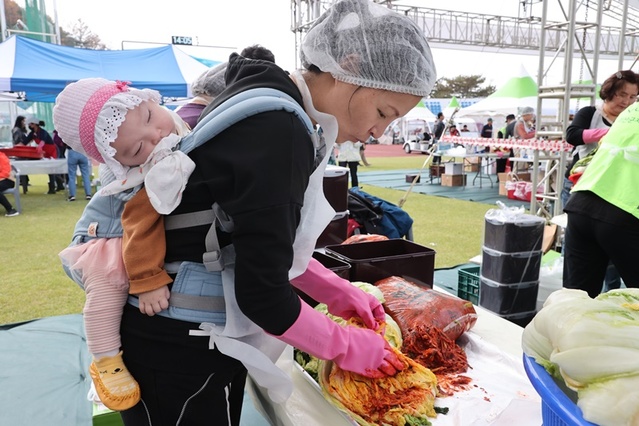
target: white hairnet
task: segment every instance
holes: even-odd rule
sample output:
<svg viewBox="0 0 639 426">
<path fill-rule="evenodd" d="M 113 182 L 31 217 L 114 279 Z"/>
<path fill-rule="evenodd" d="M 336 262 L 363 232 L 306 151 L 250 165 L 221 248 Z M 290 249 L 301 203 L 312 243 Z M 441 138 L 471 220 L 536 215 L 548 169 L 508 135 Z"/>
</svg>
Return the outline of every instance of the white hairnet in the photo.
<svg viewBox="0 0 639 426">
<path fill-rule="evenodd" d="M 194 96 L 199 96 L 203 95 L 215 98 L 226 88 L 225 78 L 225 74 L 228 63 L 225 62 L 210 68 L 199 76 L 191 85 L 191 90 Z"/>
<path fill-rule="evenodd" d="M 529 106 L 524 106 L 526 107 L 522 107 L 521 110 L 520 114 L 523 115 L 529 114 L 533 114 L 535 113 L 535 109 Z"/>
<path fill-rule="evenodd" d="M 337 80 L 356 85 L 422 96 L 429 95 L 436 80 L 436 71 L 429 45 L 422 31 L 408 18 L 369 0 L 340 0 L 327 10 L 313 25 L 302 42 L 300 55 L 302 66 L 308 70 L 312 64 L 322 71 L 331 73 Z"/>
</svg>

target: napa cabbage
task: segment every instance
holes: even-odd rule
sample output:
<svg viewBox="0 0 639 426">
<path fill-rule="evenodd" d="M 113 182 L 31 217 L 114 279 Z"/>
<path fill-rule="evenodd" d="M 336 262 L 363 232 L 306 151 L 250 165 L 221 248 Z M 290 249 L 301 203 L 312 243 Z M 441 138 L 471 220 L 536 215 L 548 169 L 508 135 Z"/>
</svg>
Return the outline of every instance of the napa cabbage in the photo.
<svg viewBox="0 0 639 426">
<path fill-rule="evenodd" d="M 562 289 L 552 293 L 531 322 L 526 327 L 522 335 L 522 349 L 552 375 L 577 392 L 578 397 L 577 404 L 582 410 L 584 419 L 603 426 L 639 425 L 639 335 L 639 289 L 616 289 L 591 299 L 584 291 L 573 289 Z"/>
</svg>

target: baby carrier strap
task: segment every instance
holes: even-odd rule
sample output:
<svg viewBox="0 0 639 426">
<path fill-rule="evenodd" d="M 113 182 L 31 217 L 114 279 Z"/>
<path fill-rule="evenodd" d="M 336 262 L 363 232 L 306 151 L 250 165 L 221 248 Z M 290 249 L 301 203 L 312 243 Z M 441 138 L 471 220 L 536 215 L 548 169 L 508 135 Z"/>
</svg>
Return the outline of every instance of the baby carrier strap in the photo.
<svg viewBox="0 0 639 426">
<path fill-rule="evenodd" d="M 291 96 L 277 89 L 265 88 L 256 88 L 239 93 L 225 101 L 206 115 L 182 141 L 180 145 L 180 150 L 187 154 L 194 149 L 206 142 L 233 125 L 251 116 L 270 111 L 284 110 L 294 114 L 302 121 L 310 134 L 314 133 L 314 127 L 310 118 L 301 106 Z"/>
<path fill-rule="evenodd" d="M 251 116 L 266 112 L 282 110 L 292 113 L 300 119 L 310 135 L 315 131 L 312 121 L 301 105 L 294 100 L 291 96 L 279 90 L 270 88 L 256 88 L 239 93 L 226 100 L 207 115 L 197 124 L 191 133 L 184 137 L 180 145 L 180 150 L 187 153 L 207 142 L 231 126 Z M 203 256 L 203 263 L 208 271 L 220 271 L 224 268 L 216 228 L 220 228 L 226 232 L 231 232 L 233 228 L 232 219 L 225 214 L 216 202 L 210 210 L 174 215 L 165 217 L 165 230 L 172 230 L 211 224 L 205 239 L 206 251 Z"/>
</svg>

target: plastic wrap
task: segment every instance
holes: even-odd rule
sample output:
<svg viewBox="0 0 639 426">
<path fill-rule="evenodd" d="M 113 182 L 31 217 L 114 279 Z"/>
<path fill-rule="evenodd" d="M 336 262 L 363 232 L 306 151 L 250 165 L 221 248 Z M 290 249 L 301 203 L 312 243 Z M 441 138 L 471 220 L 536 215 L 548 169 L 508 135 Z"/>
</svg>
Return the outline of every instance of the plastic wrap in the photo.
<svg viewBox="0 0 639 426">
<path fill-rule="evenodd" d="M 388 240 L 388 237 L 384 235 L 374 234 L 358 234 L 350 236 L 341 244 L 345 245 L 373 241 L 381 241 Z"/>
<path fill-rule="evenodd" d="M 402 331 L 419 326 L 432 326 L 442 331 L 445 336 L 454 341 L 466 331 L 470 330 L 477 320 L 477 314 L 471 302 L 459 298 L 455 296 L 419 286 L 402 278 L 393 276 L 379 281 L 375 284 L 384 294 L 385 301 L 384 306 L 386 310 L 395 320 L 399 325 Z"/>
<path fill-rule="evenodd" d="M 497 204 L 500 208 L 488 210 L 485 215 L 484 246 L 489 249 L 498 251 L 504 253 L 513 253 L 535 251 L 541 250 L 542 248 L 545 220 L 537 215 L 526 214 L 523 207 L 508 207 L 498 201 Z"/>
<path fill-rule="evenodd" d="M 468 363 L 465 351 L 454 341 L 475 324 L 477 316 L 472 303 L 451 295 L 420 287 L 399 277 L 391 277 L 375 284 L 383 293 L 385 300 L 384 306 L 387 312 L 399 324 L 403 339 L 402 352 L 437 375 L 439 391 L 441 395 L 450 395 L 459 390 L 467 389 L 471 378 L 459 374 L 468 371 Z"/>
</svg>

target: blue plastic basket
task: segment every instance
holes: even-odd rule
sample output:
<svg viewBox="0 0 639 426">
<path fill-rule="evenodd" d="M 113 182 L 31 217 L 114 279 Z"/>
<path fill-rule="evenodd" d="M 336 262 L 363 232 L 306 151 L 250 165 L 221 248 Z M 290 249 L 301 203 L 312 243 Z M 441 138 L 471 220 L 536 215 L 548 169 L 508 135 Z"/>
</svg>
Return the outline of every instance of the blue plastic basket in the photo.
<svg viewBox="0 0 639 426">
<path fill-rule="evenodd" d="M 524 368 L 531 383 L 542 399 L 542 412 L 543 426 L 596 426 L 596 425 L 583 419 L 581 410 L 558 385 L 542 366 L 535 362 L 533 358 L 523 354 L 523 360 Z"/>
</svg>

